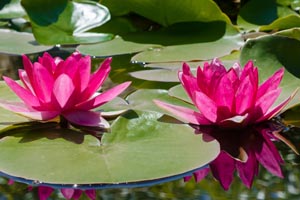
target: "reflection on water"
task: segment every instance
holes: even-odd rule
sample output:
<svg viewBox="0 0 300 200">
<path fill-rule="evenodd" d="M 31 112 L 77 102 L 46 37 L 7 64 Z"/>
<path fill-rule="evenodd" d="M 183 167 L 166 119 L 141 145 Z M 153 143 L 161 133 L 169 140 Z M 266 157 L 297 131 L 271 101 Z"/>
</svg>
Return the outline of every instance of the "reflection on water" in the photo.
<svg viewBox="0 0 300 200">
<path fill-rule="evenodd" d="M 285 165 L 282 168 L 284 175 L 283 179 L 273 176 L 262 167 L 260 165 L 259 175 L 255 180 L 251 190 L 247 189 L 237 176 L 228 191 L 224 191 L 218 182 L 213 179 L 210 175 L 198 184 L 193 181 L 185 182 L 179 180 L 157 185 L 151 187 L 114 189 L 105 189 L 97 191 L 97 199 L 106 200 L 121 199 L 119 200 L 152 199 L 199 199 L 203 200 L 218 199 L 295 199 L 300 199 L 300 157 L 295 155 L 293 151 L 282 143 L 278 142 L 276 144 L 285 161 Z M 112 72 L 110 78 L 112 81 L 106 84 L 111 84 L 123 82 L 130 79 L 134 81 L 134 89 L 139 88 L 168 88 L 174 85 L 174 83 L 170 84 L 166 83 L 157 83 L 135 79 L 129 76 L 128 72 L 139 70 L 144 68 L 136 64 L 130 64 L 130 56 L 119 56 L 114 59 Z M 38 199 L 37 188 L 29 191 L 26 184 L 16 183 L 12 185 L 7 185 L 7 179 L 0 177 L 0 200 L 20 199 Z M 16 70 L 15 65 L 20 66 L 20 57 L 7 61 L 4 58 L 0 57 L 2 65 L 1 73 L 11 76 Z M 296 146 L 300 147 L 300 129 L 294 128 L 286 133 Z M 65 199 L 58 191 L 52 194 L 51 199 Z M 102 59 L 97 59 L 94 64 L 96 65 Z M 80 199 L 88 199 L 84 194 Z M 9 64 L 2 64 L 5 62 Z"/>
</svg>

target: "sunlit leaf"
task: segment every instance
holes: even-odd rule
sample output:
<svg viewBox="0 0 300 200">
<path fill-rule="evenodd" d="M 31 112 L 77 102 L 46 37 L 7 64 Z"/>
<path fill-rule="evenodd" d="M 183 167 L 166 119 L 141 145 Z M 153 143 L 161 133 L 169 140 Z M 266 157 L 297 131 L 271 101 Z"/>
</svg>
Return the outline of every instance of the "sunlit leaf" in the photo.
<svg viewBox="0 0 300 200">
<path fill-rule="evenodd" d="M 217 142 L 213 140 L 209 141 L 204 141 L 201 134 L 195 135 L 194 129 L 186 125 L 163 122 L 158 121 L 162 114 L 154 112 L 136 112 L 132 111 L 120 117 L 112 124 L 111 133 L 105 133 L 101 141 L 95 137 L 72 129 L 51 128 L 27 130 L 23 130 L 19 127 L 9 131 L 1 133 L 0 152 L 0 171 L 9 175 L 39 182 L 57 184 L 82 184 L 86 187 L 89 184 L 109 184 L 107 185 L 98 185 L 98 187 L 127 187 L 132 183 L 137 187 L 139 181 L 142 185 L 148 182 L 159 182 L 159 179 L 175 176 L 195 169 L 205 165 L 216 157 L 219 152 L 219 146 Z"/>
<path fill-rule="evenodd" d="M 280 35 L 290 37 L 295 39 L 300 40 L 300 28 L 293 28 L 291 29 L 283 30 L 276 33 L 276 35 Z"/>
<path fill-rule="evenodd" d="M 106 7 L 92 1 L 76 0 L 78 1 L 60 0 L 48 1 L 28 0 L 22 0 L 22 4 L 30 18 L 33 30 L 33 33 L 38 42 L 42 44 L 68 44 L 89 43 L 93 43 L 112 39 L 112 34 L 90 33 L 84 33 L 88 30 L 101 25 L 110 19 L 110 14 Z"/>
<path fill-rule="evenodd" d="M 261 26 L 260 29 L 261 31 L 278 30 L 288 29 L 290 28 L 299 27 L 300 25 L 300 16 L 298 15 L 288 15 L 288 16 L 280 18 L 276 20 L 272 23 L 268 25 L 264 26 Z"/>
<path fill-rule="evenodd" d="M 22 1 L 20 0 L 1 0 L 0 3 L 0 19 L 8 19 L 22 17 L 26 15 L 26 14 L 20 3 Z"/>
<path fill-rule="evenodd" d="M 132 12 L 158 23 L 164 26 L 169 26 L 173 24 L 181 22 L 198 21 L 204 22 L 217 21 L 224 21 L 228 23 L 231 23 L 229 19 L 220 9 L 214 1 L 210 0 L 186 0 L 182 1 L 164 0 L 126 0 L 121 3 L 115 0 L 103 0 L 102 3 L 107 6 L 111 10 L 112 14 L 120 16 L 129 12 Z"/>
<path fill-rule="evenodd" d="M 292 38 L 280 36 L 271 35 L 269 36 L 265 36 L 255 39 L 248 40 L 248 41 L 244 46 L 241 52 L 240 60 L 243 65 L 249 60 L 253 60 L 255 65 L 259 68 L 259 73 L 260 81 L 266 80 L 270 76 L 277 70 L 282 67 L 285 67 L 285 73 L 282 81 L 280 85 L 282 91 L 280 96 L 277 102 L 281 101 L 291 95 L 295 89 L 300 86 L 300 67 L 299 69 L 300 58 L 299 54 L 300 50 L 300 41 Z M 291 106 L 299 103 L 299 95 L 296 95 L 293 99 L 288 105 Z"/>
<path fill-rule="evenodd" d="M 47 46 L 39 45 L 31 33 L 24 33 L 14 32 L 7 30 L 0 30 L 0 52 L 2 53 L 14 55 L 30 54 L 35 53 L 44 52 L 54 47 L 51 46 Z"/>
</svg>

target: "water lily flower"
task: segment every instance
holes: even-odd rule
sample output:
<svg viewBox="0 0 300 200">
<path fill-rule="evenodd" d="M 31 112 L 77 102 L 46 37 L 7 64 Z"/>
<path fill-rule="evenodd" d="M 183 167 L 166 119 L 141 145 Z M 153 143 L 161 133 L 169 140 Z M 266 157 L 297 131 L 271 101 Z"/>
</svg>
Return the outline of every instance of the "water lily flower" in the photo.
<svg viewBox="0 0 300 200">
<path fill-rule="evenodd" d="M 107 58 L 94 73 L 91 73 L 91 60 L 90 56 L 83 57 L 80 53 L 76 52 L 69 56 L 66 60 L 51 57 L 48 53 L 44 53 L 42 57 L 39 57 L 38 62 L 33 63 L 23 54 L 23 59 L 24 69 L 19 69 L 19 77 L 24 86 L 22 86 L 17 82 L 8 77 L 3 77 L 4 80 L 11 89 L 23 102 L 11 102 L 0 100 L 0 106 L 4 108 L 31 119 L 47 121 L 58 117 L 72 124 L 84 126 L 107 126 L 108 124 L 99 112 L 91 110 L 102 105 L 113 99 L 127 88 L 131 82 L 125 82 L 110 89 L 102 93 L 97 92 L 109 74 L 111 68 L 110 65 L 112 58 Z"/>
<path fill-rule="evenodd" d="M 181 121 L 189 123 L 199 132 L 210 135 L 219 141 L 221 148 L 221 152 L 215 160 L 210 163 L 209 167 L 194 173 L 195 180 L 200 182 L 211 170 L 213 175 L 221 184 L 224 189 L 228 189 L 233 179 L 233 175 L 236 169 L 242 181 L 247 187 L 251 187 L 254 177 L 258 172 L 258 163 L 262 164 L 269 171 L 279 177 L 283 177 L 280 166 L 284 162 L 271 140 L 278 139 L 272 133 L 273 130 L 268 127 L 264 128 L 260 128 L 256 126 L 270 119 L 279 113 L 288 103 L 291 99 L 293 95 L 274 107 L 272 106 L 280 94 L 281 90 L 279 86 L 285 70 L 282 68 L 277 71 L 263 83 L 259 85 L 258 70 L 250 60 L 242 69 L 238 63 L 234 64 L 228 71 L 219 60 L 215 59 L 210 63 L 205 63 L 203 68 L 197 67 L 197 77 L 192 74 L 189 66 L 184 62 L 182 70 L 178 74 L 180 82 L 194 105 L 195 109 L 170 104 L 157 100 L 154 102 L 160 107 L 164 109 Z M 191 177 L 189 176 L 184 179 L 188 181 Z"/>
</svg>

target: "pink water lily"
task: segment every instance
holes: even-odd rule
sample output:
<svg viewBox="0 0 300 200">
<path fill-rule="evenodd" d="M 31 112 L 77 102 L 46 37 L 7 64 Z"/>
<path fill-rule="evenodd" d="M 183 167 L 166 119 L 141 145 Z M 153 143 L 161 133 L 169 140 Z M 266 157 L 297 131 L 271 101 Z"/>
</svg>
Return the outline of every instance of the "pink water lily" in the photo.
<svg viewBox="0 0 300 200">
<path fill-rule="evenodd" d="M 169 104 L 159 101 L 155 101 L 157 105 L 173 114 L 178 118 L 193 124 L 204 125 L 216 125 L 226 127 L 244 126 L 261 122 L 271 118 L 280 112 L 292 97 L 288 98 L 274 108 L 271 107 L 280 94 L 281 90 L 279 87 L 285 69 L 282 68 L 277 71 L 268 79 L 260 85 L 258 81 L 258 70 L 250 60 L 242 69 L 238 63 L 228 70 L 224 67 L 220 61 L 215 59 L 210 63 L 205 63 L 203 69 L 198 67 L 196 77 L 192 74 L 188 65 L 184 62 L 182 71 L 179 72 L 179 78 L 185 90 L 198 111 L 183 107 Z"/>
<path fill-rule="evenodd" d="M 264 122 L 270 119 L 279 113 L 287 104 L 292 99 L 292 95 L 275 107 L 271 107 L 279 96 L 281 91 L 279 87 L 284 71 L 282 67 L 264 82 L 259 85 L 258 70 L 250 60 L 243 69 L 237 63 L 227 71 L 219 60 L 215 59 L 210 63 L 205 63 L 203 68 L 197 67 L 197 76 L 194 76 L 187 64 L 183 64 L 183 69 L 179 73 L 179 78 L 183 87 L 194 105 L 195 109 L 169 104 L 161 101 L 155 100 L 156 104 L 170 113 L 177 118 L 192 125 L 197 131 L 214 137 L 220 143 L 221 151 L 216 159 L 210 163 L 209 167 L 194 173 L 195 181 L 199 181 L 205 177 L 210 170 L 214 177 L 219 181 L 224 189 L 228 190 L 233 178 L 234 171 L 238 171 L 240 178 L 247 187 L 251 187 L 254 178 L 258 171 L 258 163 L 262 164 L 270 172 L 279 177 L 283 177 L 280 166 L 284 162 L 271 140 L 278 139 L 272 133 L 273 129 L 258 127 Z M 184 179 L 188 181 L 191 177 L 189 176 Z"/>
<path fill-rule="evenodd" d="M 9 110 L 35 120 L 51 120 L 59 116 L 64 119 L 73 124 L 85 126 L 107 126 L 107 122 L 101 116 L 100 112 L 96 112 L 91 110 L 106 103 L 114 98 L 126 89 L 130 85 L 129 81 L 116 86 L 102 93 L 97 92 L 109 74 L 111 68 L 110 64 L 112 60 L 111 58 L 106 59 L 94 73 L 91 73 L 91 59 L 89 55 L 84 57 L 76 51 L 65 60 L 51 57 L 48 53 L 44 53 L 43 57 L 39 57 L 38 62 L 33 63 L 23 54 L 23 59 L 24 69 L 19 69 L 19 77 L 23 85 L 23 87 L 17 82 L 8 77 L 2 77 L 11 90 L 24 102 L 8 102 L 0 99 L 0 106 Z"/>
</svg>

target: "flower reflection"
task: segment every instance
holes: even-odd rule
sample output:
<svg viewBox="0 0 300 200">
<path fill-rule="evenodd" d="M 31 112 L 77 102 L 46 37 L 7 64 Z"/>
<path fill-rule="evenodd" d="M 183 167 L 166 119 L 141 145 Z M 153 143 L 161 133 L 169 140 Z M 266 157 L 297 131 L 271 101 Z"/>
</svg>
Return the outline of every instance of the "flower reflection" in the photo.
<svg viewBox="0 0 300 200">
<path fill-rule="evenodd" d="M 195 110 L 188 108 L 170 104 L 156 100 L 155 103 L 160 107 L 166 110 L 179 119 L 190 124 L 199 132 L 213 137 L 220 143 L 221 151 L 217 158 L 209 164 L 209 168 L 197 171 L 194 175 L 196 181 L 200 181 L 211 171 L 213 175 L 221 184 L 226 191 L 229 188 L 234 176 L 234 172 L 237 171 L 243 183 L 250 188 L 253 182 L 254 177 L 258 174 L 259 163 L 263 166 L 270 172 L 279 177 L 283 177 L 280 165 L 283 161 L 272 140 L 277 139 L 275 132 L 279 135 L 279 129 L 269 125 L 262 124 L 278 114 L 287 104 L 292 99 L 292 95 L 278 105 L 273 107 L 272 106 L 280 94 L 281 90 L 279 87 L 284 72 L 283 67 L 277 71 L 259 86 L 258 70 L 250 60 L 242 69 L 237 62 L 228 71 L 219 60 L 215 59 L 210 63 L 205 63 L 203 69 L 198 66 L 196 78 L 192 73 L 188 65 L 184 63 L 182 70 L 178 74 L 182 85 L 188 95 L 196 108 Z M 185 177 L 186 182 L 192 177 Z"/>
</svg>

